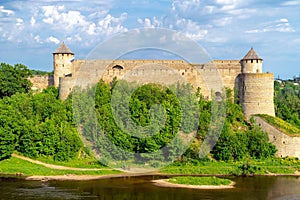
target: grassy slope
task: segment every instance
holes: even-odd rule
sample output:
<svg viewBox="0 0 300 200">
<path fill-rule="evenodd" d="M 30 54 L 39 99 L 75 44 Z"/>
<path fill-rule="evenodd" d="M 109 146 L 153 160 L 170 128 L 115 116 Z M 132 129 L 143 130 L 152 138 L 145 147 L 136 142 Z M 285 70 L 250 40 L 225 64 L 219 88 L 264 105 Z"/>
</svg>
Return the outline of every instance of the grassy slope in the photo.
<svg viewBox="0 0 300 200">
<path fill-rule="evenodd" d="M 171 165 L 160 170 L 160 172 L 164 173 L 173 174 L 198 174 L 221 175 L 230 175 L 253 174 L 261 175 L 268 174 L 293 174 L 300 170 L 300 160 L 293 158 L 272 158 L 274 159 L 262 160 L 255 160 L 235 162 L 218 162 L 214 161 L 208 162 L 210 161 L 195 163 L 175 163 Z M 247 165 L 247 168 L 243 167 Z"/>
<path fill-rule="evenodd" d="M 77 159 L 66 161 L 56 161 L 52 159 L 54 158 L 48 157 L 50 158 L 44 157 L 38 157 L 40 158 L 36 158 L 36 160 L 49 164 L 64 166 L 68 167 L 83 168 L 98 168 L 100 169 L 104 168 L 108 168 L 104 166 L 99 162 L 96 159 L 92 158 Z"/>
<path fill-rule="evenodd" d="M 26 161 L 13 157 L 9 158 L 11 159 L 4 160 L 0 162 L 0 173 L 3 174 L 14 174 L 21 173 L 26 176 L 37 175 L 41 175 L 45 176 L 49 175 L 64 175 L 68 174 L 81 175 L 97 175 L 114 174 L 119 173 L 118 171 L 114 170 L 108 170 L 88 171 L 84 171 L 66 170 L 62 170 L 50 169 L 43 166 Z"/>
<path fill-rule="evenodd" d="M 300 137 L 300 129 L 299 129 L 291 124 L 277 117 L 275 117 L 267 115 L 257 115 L 265 120 L 270 124 L 275 127 L 282 132 L 290 136 L 296 137 L 294 136 L 296 136 Z"/>
</svg>

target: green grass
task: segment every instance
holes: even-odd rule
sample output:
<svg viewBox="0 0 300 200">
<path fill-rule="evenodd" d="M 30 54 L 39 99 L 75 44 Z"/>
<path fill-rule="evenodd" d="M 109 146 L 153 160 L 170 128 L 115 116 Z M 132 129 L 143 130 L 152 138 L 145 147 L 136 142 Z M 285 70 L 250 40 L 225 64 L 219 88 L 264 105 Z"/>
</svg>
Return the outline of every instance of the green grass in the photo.
<svg viewBox="0 0 300 200">
<path fill-rule="evenodd" d="M 300 129 L 289 123 L 277 117 L 275 117 L 263 114 L 259 114 L 261 115 L 256 115 L 262 118 L 282 132 L 290 136 L 300 136 Z"/>
<path fill-rule="evenodd" d="M 170 184 L 171 183 L 181 184 L 194 185 L 217 186 L 225 185 L 229 185 L 233 182 L 231 180 L 214 177 L 173 177 L 169 179 Z"/>
<path fill-rule="evenodd" d="M 56 161 L 51 157 L 39 157 L 34 159 L 48 164 L 50 164 L 64 166 L 68 167 L 83 168 L 107 168 L 107 167 L 102 165 L 100 162 L 95 159 L 90 157 L 84 158 L 80 158 L 74 159 L 67 161 Z"/>
<path fill-rule="evenodd" d="M 221 162 L 211 162 L 207 161 L 209 162 L 190 163 L 186 163 L 178 164 L 180 163 L 175 163 L 160 170 L 162 173 L 177 174 L 200 174 L 219 175 L 231 175 L 234 170 L 235 172 L 236 167 L 235 165 L 231 163 Z"/>
<path fill-rule="evenodd" d="M 25 176 L 39 175 L 43 176 L 64 175 L 70 174 L 77 175 L 99 175 L 114 174 L 121 173 L 118 171 L 114 170 L 110 170 L 104 169 L 106 170 L 88 171 L 64 170 L 60 170 L 47 168 L 41 165 L 35 164 L 18 158 L 12 157 L 11 158 L 4 160 L 0 162 L 0 173 L 3 174 L 14 174 L 12 175 L 19 173 L 23 174 Z"/>
<path fill-rule="evenodd" d="M 176 162 L 160 170 L 160 172 L 170 174 L 174 174 L 201 175 L 205 174 L 210 175 L 248 175 L 252 174 L 256 175 L 277 174 L 295 174 L 295 172 L 300 171 L 300 160 L 295 158 L 290 158 L 275 158 L 263 160 L 249 160 L 245 161 L 225 162 L 210 161 L 194 162 L 182 162 L 184 163 Z"/>
</svg>

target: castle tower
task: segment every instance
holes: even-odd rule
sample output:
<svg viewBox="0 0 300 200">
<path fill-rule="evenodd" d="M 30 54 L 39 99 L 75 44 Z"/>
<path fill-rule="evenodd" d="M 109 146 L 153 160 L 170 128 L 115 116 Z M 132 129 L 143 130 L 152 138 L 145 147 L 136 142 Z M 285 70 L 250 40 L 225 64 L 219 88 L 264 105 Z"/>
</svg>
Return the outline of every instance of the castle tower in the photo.
<svg viewBox="0 0 300 200">
<path fill-rule="evenodd" d="M 74 59 L 74 53 L 72 53 L 66 45 L 65 45 L 63 41 L 62 43 L 56 50 L 53 54 L 54 75 L 54 85 L 55 87 L 59 87 L 59 79 L 68 76 L 72 76 L 73 69 L 72 68 L 72 59 Z"/>
<path fill-rule="evenodd" d="M 257 54 L 253 48 L 251 49 L 241 61 L 240 61 L 242 69 L 242 73 L 238 77 L 238 83 L 240 102 L 242 106 L 244 114 L 246 119 L 250 119 L 252 115 L 259 114 L 267 114 L 275 117 L 274 102 L 273 104 L 274 90 L 274 75 L 270 73 L 262 73 L 262 60 Z"/>
<path fill-rule="evenodd" d="M 240 62 L 242 66 L 242 73 L 262 73 L 262 63 L 263 59 L 258 56 L 258 55 L 252 47 L 250 50 Z"/>
</svg>

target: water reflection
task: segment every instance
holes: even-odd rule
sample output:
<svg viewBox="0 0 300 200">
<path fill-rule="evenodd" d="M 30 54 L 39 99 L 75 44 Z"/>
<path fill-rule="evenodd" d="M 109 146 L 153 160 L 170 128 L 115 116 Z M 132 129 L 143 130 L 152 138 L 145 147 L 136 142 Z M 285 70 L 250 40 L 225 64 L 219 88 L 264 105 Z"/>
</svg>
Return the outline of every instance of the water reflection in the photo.
<svg viewBox="0 0 300 200">
<path fill-rule="evenodd" d="M 273 199 L 277 200 L 294 199 L 300 199 L 300 179 L 297 177 L 240 177 L 231 178 L 236 182 L 236 188 L 232 189 L 212 190 L 204 190 L 177 188 L 161 188 L 152 184 L 151 180 L 165 177 L 147 176 L 144 177 L 129 177 L 109 179 L 89 181 L 53 181 L 44 183 L 37 181 L 27 181 L 8 178 L 4 178 L 0 179 L 0 199 L 84 199 L 119 200 L 128 199 L 126 200 L 134 199 L 157 200 L 161 199 L 168 200 L 173 200 L 210 199 L 219 199 L 223 200 L 242 199 Z"/>
</svg>

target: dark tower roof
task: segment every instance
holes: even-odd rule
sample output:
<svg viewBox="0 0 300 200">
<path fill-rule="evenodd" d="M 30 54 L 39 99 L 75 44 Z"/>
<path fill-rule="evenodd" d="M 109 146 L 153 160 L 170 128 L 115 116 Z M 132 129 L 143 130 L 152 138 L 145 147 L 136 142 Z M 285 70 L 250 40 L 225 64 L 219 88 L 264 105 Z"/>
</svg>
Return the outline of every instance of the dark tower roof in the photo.
<svg viewBox="0 0 300 200">
<path fill-rule="evenodd" d="M 61 44 L 56 50 L 53 54 L 70 54 L 74 55 L 74 52 L 73 54 L 65 44 L 63 41 Z"/>
<path fill-rule="evenodd" d="M 256 52 L 253 48 L 253 46 L 247 54 L 246 54 L 242 60 L 262 60 L 264 59 L 260 58 Z"/>
</svg>

